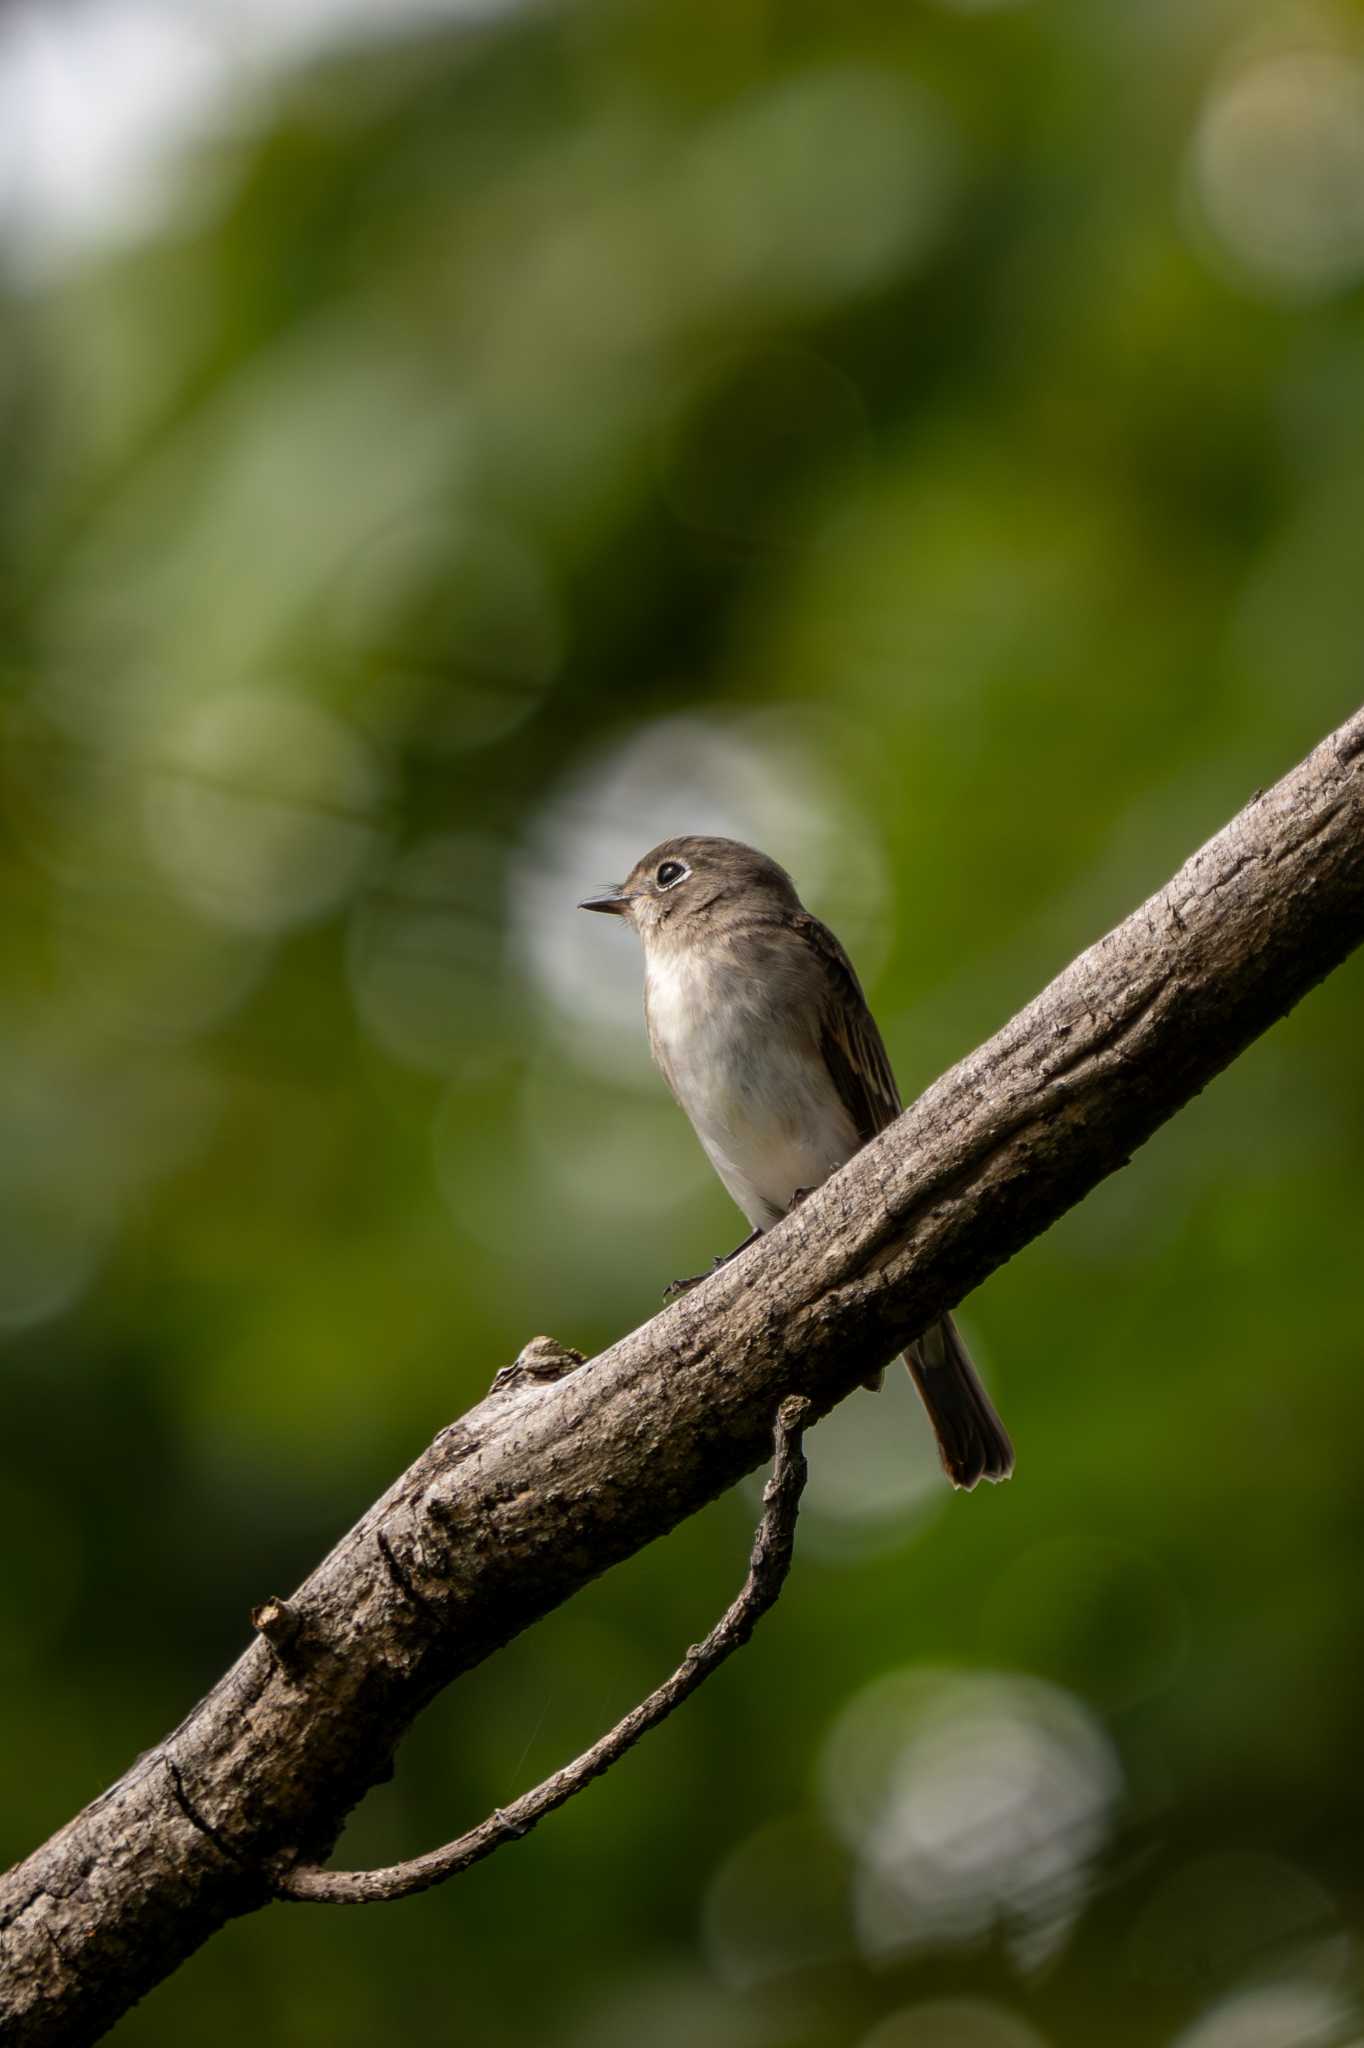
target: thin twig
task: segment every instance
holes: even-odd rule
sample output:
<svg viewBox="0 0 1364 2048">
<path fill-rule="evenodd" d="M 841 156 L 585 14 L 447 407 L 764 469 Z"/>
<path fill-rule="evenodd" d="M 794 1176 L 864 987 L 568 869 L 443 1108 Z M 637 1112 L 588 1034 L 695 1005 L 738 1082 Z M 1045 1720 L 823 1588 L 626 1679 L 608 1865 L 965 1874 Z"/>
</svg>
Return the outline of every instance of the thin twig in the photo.
<svg viewBox="0 0 1364 2048">
<path fill-rule="evenodd" d="M 799 1395 L 783 1400 L 775 1423 L 773 1467 L 763 1495 L 764 1509 L 754 1537 L 748 1574 L 739 1595 L 701 1644 L 692 1646 L 675 1672 L 582 1755 L 507 1807 L 494 1810 L 481 1824 L 442 1848 L 389 1867 L 365 1871 L 332 1871 L 317 1865 L 297 1864 L 275 1879 L 276 1895 L 287 1900 L 358 1905 L 403 1898 L 443 1883 L 528 1831 L 612 1766 L 650 1730 L 664 1720 L 734 1652 L 749 1640 L 757 1623 L 778 1598 L 791 1564 L 797 1517 L 807 1469 L 801 1441 L 812 1412 L 810 1402 Z"/>
</svg>

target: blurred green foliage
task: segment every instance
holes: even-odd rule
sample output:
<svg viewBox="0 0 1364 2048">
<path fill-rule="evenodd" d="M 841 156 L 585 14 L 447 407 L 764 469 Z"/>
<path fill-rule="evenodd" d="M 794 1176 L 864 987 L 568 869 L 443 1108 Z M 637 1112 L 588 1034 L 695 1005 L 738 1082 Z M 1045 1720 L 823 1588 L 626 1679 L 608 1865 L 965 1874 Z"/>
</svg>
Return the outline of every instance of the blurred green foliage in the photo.
<svg viewBox="0 0 1364 2048">
<path fill-rule="evenodd" d="M 571 906 L 666 832 L 726 828 L 766 845 L 851 945 L 909 1093 L 986 1034 L 1359 700 L 1364 479 L 1364 19 L 1357 9 L 1160 0 L 1141 6 L 606 0 L 396 34 L 303 65 L 184 153 L 160 230 L 1 285 L 0 1328 L 3 1332 L 2 1856 L 22 1855 L 177 1720 L 242 1645 L 251 1604 L 290 1585 L 535 1330 L 600 1349 L 742 1228 L 645 1062 L 629 940 Z M 120 2028 L 132 2044 L 453 2041 L 728 2048 L 1284 2048 L 1357 2036 L 1361 1706 L 1361 985 L 1347 967 L 1085 1206 L 980 1291 L 963 1318 L 1017 1439 L 1018 1478 L 990 1497 L 949 1496 L 905 1382 L 822 1426 L 793 1582 L 750 1650 L 604 1784 L 447 1891 L 361 1916 L 277 1909 L 230 1928 Z M 431 1710 L 341 1845 L 357 1865 L 429 1848 L 549 1772 L 652 1686 L 733 1593 L 755 1508 L 731 1497 L 515 1645 Z"/>
</svg>

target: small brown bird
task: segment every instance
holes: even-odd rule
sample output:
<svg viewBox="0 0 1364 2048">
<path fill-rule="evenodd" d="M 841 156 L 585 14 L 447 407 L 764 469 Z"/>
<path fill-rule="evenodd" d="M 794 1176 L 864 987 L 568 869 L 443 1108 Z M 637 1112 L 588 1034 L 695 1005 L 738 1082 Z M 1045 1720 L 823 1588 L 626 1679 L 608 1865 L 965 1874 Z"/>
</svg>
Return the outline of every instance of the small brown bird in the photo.
<svg viewBox="0 0 1364 2048">
<path fill-rule="evenodd" d="M 724 1184 L 759 1236 L 899 1114 L 902 1107 L 887 1055 L 850 961 L 832 932 L 803 908 L 790 877 L 776 862 L 746 844 L 718 837 L 688 836 L 666 840 L 640 859 L 625 883 L 586 900 L 578 907 L 627 917 L 644 944 L 646 1020 L 654 1058 Z M 950 1317 L 944 1317 L 911 1345 L 905 1359 L 934 1427 L 945 1471 L 958 1488 L 1010 1476 L 1013 1448 Z"/>
</svg>

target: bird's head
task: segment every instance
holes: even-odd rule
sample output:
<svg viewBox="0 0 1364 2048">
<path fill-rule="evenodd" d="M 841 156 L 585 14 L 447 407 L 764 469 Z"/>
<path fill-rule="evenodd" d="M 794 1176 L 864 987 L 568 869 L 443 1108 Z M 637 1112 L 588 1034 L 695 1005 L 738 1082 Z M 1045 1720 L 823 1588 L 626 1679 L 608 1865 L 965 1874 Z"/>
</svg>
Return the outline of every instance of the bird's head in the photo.
<svg viewBox="0 0 1364 2048">
<path fill-rule="evenodd" d="M 693 835 L 665 839 L 637 862 L 623 884 L 613 886 L 583 901 L 578 907 L 628 918 L 644 942 L 682 935 L 713 919 L 722 905 L 791 910 L 799 907 L 799 899 L 789 876 L 774 860 L 744 843 L 719 837 Z"/>
</svg>

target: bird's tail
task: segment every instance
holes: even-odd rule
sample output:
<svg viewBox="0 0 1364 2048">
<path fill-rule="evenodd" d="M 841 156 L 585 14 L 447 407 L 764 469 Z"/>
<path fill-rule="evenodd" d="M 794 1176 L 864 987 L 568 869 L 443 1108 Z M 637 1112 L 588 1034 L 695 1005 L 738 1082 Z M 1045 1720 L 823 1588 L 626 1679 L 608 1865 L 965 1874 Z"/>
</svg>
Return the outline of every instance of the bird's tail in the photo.
<svg viewBox="0 0 1364 2048">
<path fill-rule="evenodd" d="M 1014 1456 L 1011 1441 L 984 1389 L 953 1320 L 945 1316 L 918 1339 L 903 1356 L 935 1430 L 943 1467 L 955 1487 L 969 1491 L 983 1478 L 995 1482 L 1008 1478 L 1013 1470 Z"/>
</svg>

